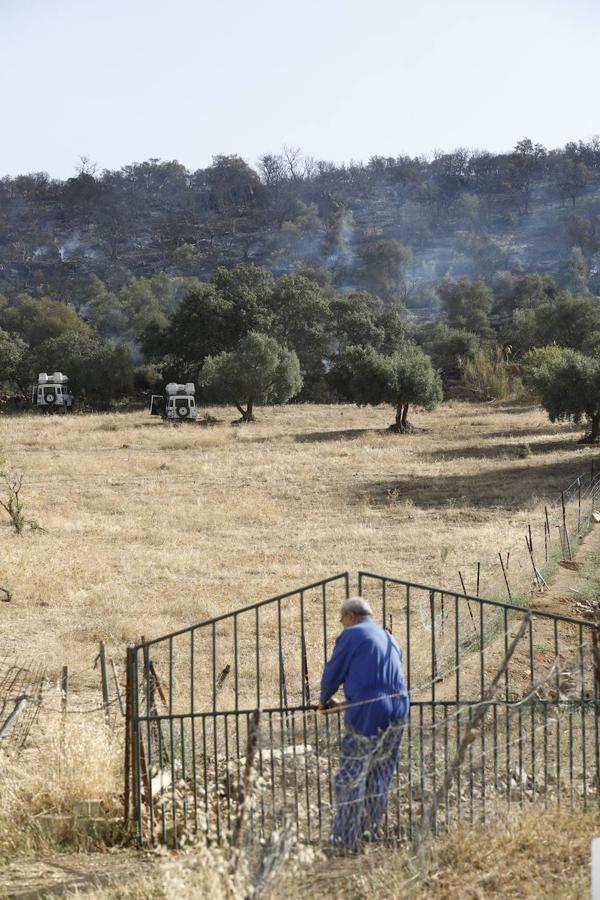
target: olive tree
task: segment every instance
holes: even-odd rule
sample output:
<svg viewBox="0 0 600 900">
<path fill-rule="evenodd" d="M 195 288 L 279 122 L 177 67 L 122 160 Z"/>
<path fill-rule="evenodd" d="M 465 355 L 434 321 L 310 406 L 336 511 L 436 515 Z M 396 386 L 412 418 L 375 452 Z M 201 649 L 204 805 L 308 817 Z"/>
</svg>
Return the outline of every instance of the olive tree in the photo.
<svg viewBox="0 0 600 900">
<path fill-rule="evenodd" d="M 240 342 L 236 350 L 207 357 L 201 372 L 199 382 L 206 390 L 208 396 L 218 402 L 231 403 L 236 406 L 244 423 L 254 421 L 254 404 L 282 404 L 301 391 L 302 383 L 299 360 L 295 352 L 281 345 L 272 337 L 256 332 L 249 332 Z"/>
<path fill-rule="evenodd" d="M 410 343 L 388 356 L 379 353 L 372 347 L 350 347 L 346 353 L 347 364 L 351 374 L 350 383 L 351 394 L 358 404 L 378 405 L 382 403 L 391 403 L 396 409 L 395 421 L 389 429 L 401 434 L 413 428 L 408 420 L 409 405 L 413 404 L 431 410 L 442 401 L 442 386 L 440 374 L 433 368 L 430 358 L 419 348 Z"/>
<path fill-rule="evenodd" d="M 578 423 L 585 418 L 590 424 L 591 432 L 583 438 L 581 442 L 594 443 L 600 442 L 600 358 L 585 355 L 577 350 L 565 349 L 561 354 L 532 372 L 532 379 L 539 394 L 542 405 L 552 421 L 570 420 Z"/>
</svg>

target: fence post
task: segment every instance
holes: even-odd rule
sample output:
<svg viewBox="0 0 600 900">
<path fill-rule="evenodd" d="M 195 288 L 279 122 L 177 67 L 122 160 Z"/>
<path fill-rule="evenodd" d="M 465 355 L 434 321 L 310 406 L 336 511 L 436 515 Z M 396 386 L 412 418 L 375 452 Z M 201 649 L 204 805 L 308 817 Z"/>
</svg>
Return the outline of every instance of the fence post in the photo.
<svg viewBox="0 0 600 900">
<path fill-rule="evenodd" d="M 104 642 L 101 640 L 99 647 L 100 668 L 103 703 L 107 725 L 109 722 L 109 701 L 108 680 L 106 662 L 106 654 Z"/>
<path fill-rule="evenodd" d="M 60 686 L 61 694 L 61 714 L 59 740 L 59 767 L 61 766 L 62 758 L 64 754 L 65 735 L 68 698 L 68 684 L 69 670 L 67 665 L 62 667 Z"/>
<path fill-rule="evenodd" d="M 141 750 L 139 728 L 139 698 L 137 650 L 134 646 L 127 649 L 130 660 L 130 686 L 131 732 L 131 779 L 133 799 L 133 812 L 137 828 L 139 843 L 143 845 L 142 794 L 142 774 L 140 761 L 141 755 Z"/>
<path fill-rule="evenodd" d="M 127 647 L 126 656 L 125 719 L 124 764 L 124 824 L 126 828 L 130 825 L 130 820 L 131 800 L 135 793 L 131 776 L 132 748 L 132 685 L 131 668 L 132 670 L 131 658 L 132 648 Z"/>
</svg>

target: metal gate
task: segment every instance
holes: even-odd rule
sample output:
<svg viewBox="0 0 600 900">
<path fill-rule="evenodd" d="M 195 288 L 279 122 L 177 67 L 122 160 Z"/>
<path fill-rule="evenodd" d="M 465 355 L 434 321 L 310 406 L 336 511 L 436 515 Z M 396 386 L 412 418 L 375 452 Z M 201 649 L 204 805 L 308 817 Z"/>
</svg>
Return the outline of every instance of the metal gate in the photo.
<svg viewBox="0 0 600 900">
<path fill-rule="evenodd" d="M 202 833 L 215 840 L 230 838 L 245 811 L 244 840 L 267 838 L 276 827 L 293 828 L 301 841 L 327 840 L 335 805 L 335 780 L 343 728 L 340 714 L 323 716 L 316 711 L 320 674 L 337 634 L 340 601 L 350 593 L 350 575 L 342 573 L 131 648 L 128 667 L 130 714 L 129 753 L 132 812 L 140 842 L 179 845 L 187 834 Z M 464 767 L 433 818 L 433 830 L 461 818 L 483 817 L 500 803 L 597 802 L 600 779 L 596 626 L 586 621 L 532 610 L 525 635 L 506 670 L 477 741 L 470 746 Z M 372 603 L 377 620 L 393 631 L 402 648 L 412 705 L 390 794 L 383 834 L 391 841 L 410 837 L 450 766 L 459 743 L 525 612 L 524 608 L 361 571 L 358 589 Z"/>
</svg>

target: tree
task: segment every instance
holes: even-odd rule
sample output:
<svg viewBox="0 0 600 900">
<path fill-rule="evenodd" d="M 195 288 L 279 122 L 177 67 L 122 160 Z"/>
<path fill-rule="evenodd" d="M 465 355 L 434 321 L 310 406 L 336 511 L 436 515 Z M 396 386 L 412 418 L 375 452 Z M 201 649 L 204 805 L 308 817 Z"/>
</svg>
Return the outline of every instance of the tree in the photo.
<svg viewBox="0 0 600 900">
<path fill-rule="evenodd" d="M 525 353 L 534 346 L 541 346 L 553 343 L 565 347 L 586 349 L 597 344 L 600 337 L 600 305 L 595 297 L 587 296 L 574 298 L 571 294 L 564 292 L 554 300 L 543 302 L 533 308 L 519 308 L 513 312 L 510 323 L 503 331 L 503 340 L 513 348 L 513 352 L 517 357 Z"/>
<path fill-rule="evenodd" d="M 508 158 L 508 164 L 507 175 L 510 186 L 517 196 L 519 203 L 519 211 L 526 216 L 529 212 L 529 207 L 532 190 L 535 179 L 541 174 L 544 159 L 547 153 L 546 149 L 540 144 L 534 144 L 528 137 L 517 143 L 512 154 Z"/>
<path fill-rule="evenodd" d="M 76 395 L 85 394 L 86 399 L 96 402 L 109 403 L 114 399 L 128 394 L 133 388 L 133 367 L 129 347 L 124 344 L 114 344 L 105 343 L 95 336 L 74 332 L 66 332 L 59 336 L 51 339 L 38 346 L 33 358 L 37 364 L 37 371 L 63 371 L 69 378 L 69 385 Z"/>
<path fill-rule="evenodd" d="M 483 280 L 472 281 L 465 277 L 456 280 L 446 276 L 440 283 L 438 287 L 438 293 L 446 313 L 448 325 L 452 328 L 466 330 L 476 334 L 483 338 L 489 338 L 491 334 L 489 315 L 492 304 L 493 295 Z"/>
<path fill-rule="evenodd" d="M 548 413 L 551 421 L 571 420 L 578 424 L 585 417 L 591 425 L 591 431 L 581 442 L 600 443 L 600 358 L 587 356 L 576 350 L 567 349 L 563 351 L 559 358 L 552 360 L 533 372 L 533 380 L 543 407 Z"/>
<path fill-rule="evenodd" d="M 272 326 L 272 317 L 270 301 L 275 285 L 273 275 L 267 270 L 254 265 L 240 265 L 232 269 L 218 267 L 211 280 L 217 292 L 230 307 L 229 322 L 231 349 L 251 330 L 268 333 Z"/>
<path fill-rule="evenodd" d="M 300 362 L 304 383 L 308 380 L 313 384 L 323 376 L 329 340 L 329 301 L 326 294 L 315 281 L 298 274 L 282 276 L 270 299 L 270 303 L 274 316 L 273 334 L 280 342 L 296 352 Z"/>
<path fill-rule="evenodd" d="M 371 347 L 383 354 L 390 354 L 408 341 L 411 333 L 407 319 L 405 307 L 399 303 L 384 304 L 382 300 L 365 291 L 355 291 L 348 294 L 337 294 L 330 302 L 331 321 L 330 328 L 331 336 L 327 382 L 336 399 L 352 400 L 349 384 L 351 375 L 348 366 L 346 351 L 351 346 Z"/>
<path fill-rule="evenodd" d="M 22 392 L 26 395 L 26 386 L 30 379 L 29 362 L 29 347 L 22 339 L 17 336 L 0 329 L 0 383 L 16 384 Z"/>
<path fill-rule="evenodd" d="M 378 295 L 387 300 L 397 299 L 404 291 L 404 277 L 406 269 L 412 258 L 412 253 L 409 247 L 394 239 L 380 239 L 367 246 L 363 254 L 363 265 L 362 274 L 368 288 Z"/>
<path fill-rule="evenodd" d="M 565 151 L 554 156 L 552 162 L 551 173 L 560 192 L 565 196 L 569 198 L 573 209 L 575 208 L 577 199 L 585 190 L 592 178 L 592 174 L 587 165 L 580 159 L 575 145 L 571 144 L 566 146 Z"/>
<path fill-rule="evenodd" d="M 576 295 L 584 294 L 588 293 L 589 267 L 581 248 L 578 246 L 573 246 L 566 268 L 566 276 L 567 286 Z"/>
<path fill-rule="evenodd" d="M 102 337 L 109 337 L 123 334 L 127 329 L 127 317 L 122 304 L 117 296 L 108 289 L 98 276 L 92 274 L 83 295 L 82 314 L 85 318 Z"/>
<path fill-rule="evenodd" d="M 255 332 L 250 332 L 233 352 L 226 352 L 207 358 L 200 374 L 200 384 L 205 387 L 209 396 L 218 402 L 231 403 L 236 406 L 244 423 L 254 421 L 254 404 L 277 404 L 285 402 L 299 392 L 302 386 L 300 366 L 296 353 L 279 344 L 274 338 Z"/>
<path fill-rule="evenodd" d="M 395 422 L 390 426 L 390 430 L 400 433 L 410 431 L 412 427 L 408 420 L 408 410 L 411 403 L 430 410 L 436 407 L 442 400 L 442 388 L 440 375 L 434 369 L 428 356 L 419 348 L 414 345 L 408 345 L 388 356 L 379 353 L 372 347 L 350 347 L 347 352 L 347 363 L 351 374 L 350 387 L 353 396 L 358 404 L 378 405 L 382 403 L 389 403 L 395 406 L 396 412 Z"/>
<path fill-rule="evenodd" d="M 424 350 L 431 358 L 433 365 L 440 371 L 445 379 L 458 378 L 465 363 L 473 358 L 481 345 L 478 335 L 464 329 L 452 328 L 445 323 L 437 323 L 432 326 L 427 326 L 422 330 L 420 342 Z"/>
<path fill-rule="evenodd" d="M 384 305 L 380 298 L 374 296 L 365 291 L 354 291 L 348 294 L 339 294 L 332 299 L 330 306 L 332 318 L 332 337 L 340 351 L 344 352 L 348 346 L 372 346 L 379 349 L 384 339 L 384 332 L 381 322 Z"/>
<path fill-rule="evenodd" d="M 30 347 L 35 348 L 44 341 L 68 332 L 88 335 L 92 334 L 90 327 L 80 318 L 75 309 L 60 301 L 43 297 L 38 299 L 27 294 L 19 294 L 13 304 L 0 309 L 0 324 L 5 330 L 16 333 L 22 337 Z"/>
<path fill-rule="evenodd" d="M 201 366 L 208 355 L 231 349 L 236 346 L 231 327 L 232 301 L 222 296 L 217 290 L 214 284 L 202 284 L 188 291 L 173 315 L 168 327 L 162 331 L 156 324 L 149 325 L 143 334 L 142 347 L 148 358 L 156 360 L 165 355 L 171 355 L 179 358 L 187 365 Z"/>
</svg>

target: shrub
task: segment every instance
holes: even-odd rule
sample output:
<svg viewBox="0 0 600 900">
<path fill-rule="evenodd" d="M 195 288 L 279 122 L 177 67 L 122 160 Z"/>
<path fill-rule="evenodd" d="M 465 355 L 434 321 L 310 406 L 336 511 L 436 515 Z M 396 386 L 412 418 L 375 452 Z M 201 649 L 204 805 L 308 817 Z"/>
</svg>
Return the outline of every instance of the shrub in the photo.
<svg viewBox="0 0 600 900">
<path fill-rule="evenodd" d="M 522 395 L 523 387 L 522 382 L 517 378 L 511 377 L 502 350 L 497 348 L 485 348 L 476 352 L 472 360 L 466 362 L 463 370 L 462 383 L 475 398 L 483 400 L 505 400 Z"/>
</svg>

